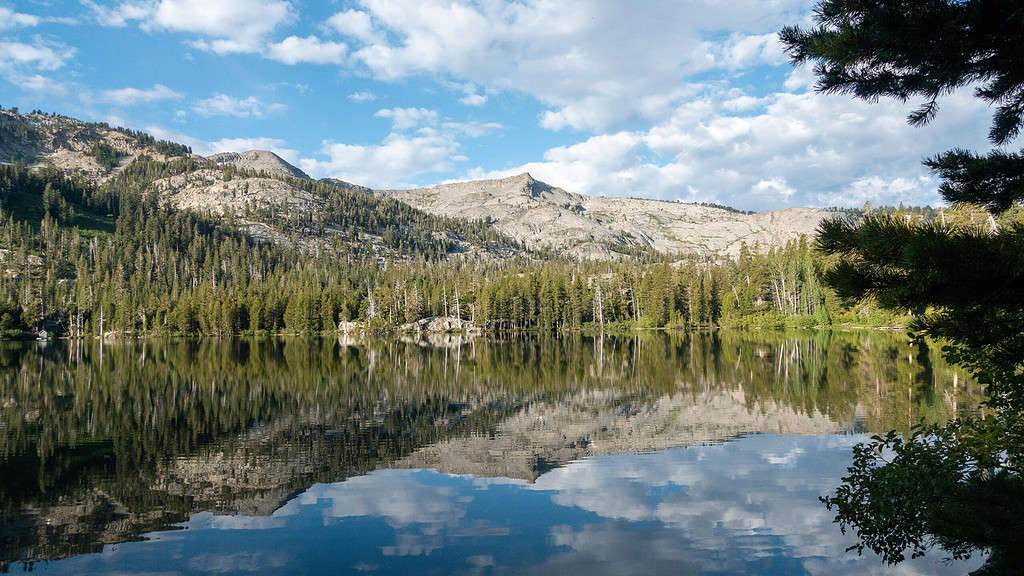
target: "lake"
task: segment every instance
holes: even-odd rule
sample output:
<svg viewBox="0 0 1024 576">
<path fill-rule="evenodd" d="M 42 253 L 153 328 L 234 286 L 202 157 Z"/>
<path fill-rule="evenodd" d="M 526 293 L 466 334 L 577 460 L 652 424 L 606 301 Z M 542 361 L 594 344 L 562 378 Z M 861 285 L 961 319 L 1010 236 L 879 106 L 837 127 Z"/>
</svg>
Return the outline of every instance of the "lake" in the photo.
<svg viewBox="0 0 1024 576">
<path fill-rule="evenodd" d="M 490 340 L 452 337 L 364 343 L 342 339 L 237 339 L 189 341 L 0 343 L 0 571 L 70 574 L 319 574 L 323 573 L 446 574 L 963 574 L 980 565 L 980 559 L 946 564 L 940 552 L 891 568 L 869 553 L 844 552 L 855 539 L 841 533 L 817 498 L 835 489 L 851 460 L 851 447 L 871 434 L 980 412 L 981 388 L 945 362 L 934 347 L 914 345 L 898 332 L 723 332 L 683 334 L 649 333 L 634 337 Z"/>
</svg>

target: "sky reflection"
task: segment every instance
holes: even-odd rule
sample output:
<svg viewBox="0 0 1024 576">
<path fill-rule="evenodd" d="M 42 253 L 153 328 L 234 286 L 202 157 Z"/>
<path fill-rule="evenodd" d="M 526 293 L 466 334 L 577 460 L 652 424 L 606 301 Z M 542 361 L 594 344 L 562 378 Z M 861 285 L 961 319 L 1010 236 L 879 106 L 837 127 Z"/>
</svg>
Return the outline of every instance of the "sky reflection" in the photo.
<svg viewBox="0 0 1024 576">
<path fill-rule="evenodd" d="M 448 475 L 426 470 L 379 470 L 338 483 L 313 485 L 267 517 L 194 515 L 182 531 L 154 533 L 148 541 L 109 546 L 101 553 L 35 566 L 36 570 L 72 573 L 189 574 L 247 573 L 254 574 L 378 573 L 383 574 L 646 574 L 964 574 L 981 562 L 944 564 L 940 554 L 894 567 L 883 566 L 876 556 L 843 552 L 852 540 L 842 535 L 816 497 L 834 489 L 849 462 L 851 446 L 864 437 L 840 435 L 815 436 L 753 435 L 725 443 L 673 448 L 650 453 L 603 456 L 574 462 L 541 475 L 533 484 L 517 479 Z"/>
</svg>

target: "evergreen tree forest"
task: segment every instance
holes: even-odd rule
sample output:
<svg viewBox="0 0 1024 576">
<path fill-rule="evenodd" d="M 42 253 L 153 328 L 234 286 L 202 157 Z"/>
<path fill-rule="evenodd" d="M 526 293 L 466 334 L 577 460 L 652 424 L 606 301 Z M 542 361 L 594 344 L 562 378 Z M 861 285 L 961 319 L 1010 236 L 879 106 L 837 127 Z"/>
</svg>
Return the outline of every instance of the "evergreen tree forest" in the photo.
<svg viewBox="0 0 1024 576">
<path fill-rule="evenodd" d="M 673 259 L 645 253 L 611 262 L 580 262 L 520 250 L 507 257 L 500 250 L 516 245 L 485 223 L 432 216 L 395 201 L 321 182 L 293 179 L 289 182 L 325 199 L 323 216 L 254 207 L 251 214 L 212 216 L 170 208 L 148 185 L 157 179 L 198 169 L 202 160 L 181 156 L 163 162 L 141 157 L 100 187 L 77 181 L 54 169 L 0 165 L 0 329 L 8 338 L 46 332 L 74 337 L 161 334 L 313 333 L 338 330 L 339 322 L 364 322 L 368 331 L 388 331 L 409 322 L 433 316 L 457 317 L 489 332 L 565 332 L 725 326 L 821 326 L 839 324 L 890 326 L 905 323 L 904 311 L 883 310 L 869 298 L 855 303 L 841 301 L 821 280 L 827 261 L 806 238 L 764 254 L 757 246 L 743 247 L 737 259 Z M 245 234 L 235 218 L 255 215 L 274 219 L 285 242 L 260 241 Z M 986 226 L 989 222 L 975 210 L 940 214 L 949 225 Z M 459 242 L 495 247 L 496 258 L 460 254 Z M 908 219 L 936 218 L 936 213 L 903 208 L 889 211 Z M 225 166 L 226 179 L 240 175 L 238 168 Z M 313 246 L 302 238 L 320 238 Z M 334 234 L 322 233 L 333 222 Z M 376 250 L 366 237 L 378 239 Z"/>
</svg>

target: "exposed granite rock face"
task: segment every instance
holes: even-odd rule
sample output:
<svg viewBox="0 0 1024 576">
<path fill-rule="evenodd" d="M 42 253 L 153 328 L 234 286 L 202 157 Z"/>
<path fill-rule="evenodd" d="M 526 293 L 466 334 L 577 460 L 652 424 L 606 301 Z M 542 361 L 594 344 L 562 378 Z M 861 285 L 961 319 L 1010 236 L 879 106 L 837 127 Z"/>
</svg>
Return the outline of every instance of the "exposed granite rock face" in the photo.
<svg viewBox="0 0 1024 576">
<path fill-rule="evenodd" d="M 431 468 L 443 473 L 524 479 L 531 482 L 548 470 L 581 458 L 615 453 L 654 451 L 670 447 L 720 441 L 751 433 L 826 434 L 840 432 L 844 427 L 819 413 L 807 414 L 771 401 L 749 406 L 742 388 L 732 390 L 713 390 L 697 393 L 682 391 L 645 403 L 632 401 L 610 391 L 590 391 L 553 403 L 534 403 L 501 423 L 494 437 L 473 436 L 448 440 L 424 447 L 391 465 L 396 468 Z"/>
<path fill-rule="evenodd" d="M 833 213 L 820 209 L 804 208 L 749 214 L 708 206 L 645 199 L 593 197 L 572 193 L 536 180 L 525 173 L 509 178 L 452 183 L 422 189 L 382 191 L 378 192 L 434 214 L 475 219 L 492 218 L 498 230 L 534 248 L 548 247 L 584 258 L 607 258 L 613 255 L 612 247 L 647 247 L 668 254 L 699 254 L 709 256 L 737 256 L 744 241 L 751 249 L 767 250 L 803 235 L 813 234 L 818 224 Z"/>
<path fill-rule="evenodd" d="M 470 322 L 470 321 L 450 316 L 436 316 L 421 319 L 416 321 L 404 324 L 399 329 L 403 332 L 426 333 L 447 333 L 458 332 L 470 334 L 471 333 L 478 333 L 479 329 Z"/>
<path fill-rule="evenodd" d="M 801 208 L 750 214 L 715 207 L 645 199 L 592 197 L 567 191 L 538 181 L 526 173 L 502 179 L 459 182 L 419 189 L 377 191 L 332 177 L 320 181 L 342 190 L 391 197 L 425 211 L 449 217 L 492 221 L 496 229 L 530 248 L 550 248 L 559 254 L 589 259 L 615 258 L 621 252 L 641 248 L 673 255 L 695 254 L 710 257 L 737 257 L 744 242 L 751 250 L 765 251 L 814 232 L 821 221 L 834 213 L 819 209 Z M 214 215 L 241 214 L 250 208 L 319 213 L 324 205 L 290 178 L 309 179 L 308 175 L 268 150 L 217 153 L 200 162 L 200 168 L 153 184 L 173 205 Z M 46 163 L 98 183 L 108 180 L 141 155 L 166 159 L 153 139 L 143 134 L 65 117 L 37 113 L 21 115 L 5 109 L 0 112 L 0 163 L 25 160 L 37 165 Z M 266 220 L 240 223 L 253 236 L 280 241 L 284 240 Z M 106 144 L 118 157 L 113 168 L 102 166 L 92 152 L 96 144 Z M 224 176 L 221 165 L 231 165 L 247 171 L 245 175 Z M 519 255 L 519 250 L 508 250 L 496 256 Z"/>
<path fill-rule="evenodd" d="M 0 110 L 0 162 L 7 163 L 24 161 L 31 165 L 51 164 L 58 169 L 98 183 L 106 180 L 115 175 L 140 155 L 145 155 L 161 160 L 167 159 L 157 148 L 152 138 L 141 138 L 128 131 L 115 129 L 105 124 L 84 122 L 70 117 L 39 113 L 19 114 L 9 110 Z M 107 144 L 118 156 L 116 164 L 109 170 L 100 164 L 90 152 L 96 144 Z"/>
<path fill-rule="evenodd" d="M 226 152 L 214 154 L 206 158 L 220 165 L 232 165 L 241 169 L 268 173 L 266 174 L 301 178 L 309 179 L 308 175 L 301 170 L 286 161 L 273 152 L 266 150 L 252 150 L 244 152 Z"/>
<path fill-rule="evenodd" d="M 223 171 L 215 169 L 203 169 L 158 180 L 153 183 L 153 187 L 160 192 L 161 197 L 172 203 L 176 207 L 219 216 L 229 212 L 241 215 L 245 210 L 270 207 L 289 213 L 314 211 L 320 208 L 321 202 L 308 192 L 296 188 L 285 181 L 272 178 L 254 177 L 225 179 Z"/>
<path fill-rule="evenodd" d="M 350 183 L 346 181 L 335 178 L 324 178 L 319 181 L 330 184 L 331 184 L 342 190 L 356 191 L 371 194 L 375 192 L 367 187 Z"/>
</svg>

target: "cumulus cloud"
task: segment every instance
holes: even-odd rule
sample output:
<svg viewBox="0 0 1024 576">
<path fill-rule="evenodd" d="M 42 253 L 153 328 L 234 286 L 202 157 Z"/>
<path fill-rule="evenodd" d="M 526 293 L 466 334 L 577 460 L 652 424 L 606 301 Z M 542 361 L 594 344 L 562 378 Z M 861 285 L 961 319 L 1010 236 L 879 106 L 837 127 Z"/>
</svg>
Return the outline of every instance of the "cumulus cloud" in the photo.
<svg viewBox="0 0 1024 576">
<path fill-rule="evenodd" d="M 323 548 L 307 538 L 294 538 L 316 524 L 351 543 L 343 553 L 332 551 L 325 556 L 339 566 L 382 562 L 384 570 L 401 570 L 392 557 L 433 555 L 451 568 L 450 557 L 461 557 L 468 568 L 488 568 L 496 574 L 560 574 L 761 573 L 780 566 L 793 573 L 850 575 L 871 573 L 928 574 L 962 574 L 980 565 L 980 557 L 964 562 L 946 562 L 940 553 L 909 560 L 890 570 L 874 554 L 843 554 L 855 538 L 840 531 L 817 497 L 834 489 L 849 461 L 850 447 L 864 436 L 795 436 L 753 435 L 725 443 L 583 459 L 546 472 L 533 483 L 508 479 L 450 475 L 428 470 L 382 469 L 334 483 L 313 484 L 267 518 L 231 517 L 221 527 L 218 518 L 206 513 L 195 516 L 181 536 L 196 555 L 214 565 L 248 570 L 250 559 L 244 541 L 220 535 L 216 555 L 205 552 L 200 541 L 209 540 L 208 529 L 275 529 L 281 535 L 280 564 L 269 564 L 280 572 L 296 571 L 287 562 L 300 562 Z M 520 514 L 502 514 L 509 509 L 526 511 Z"/>
<path fill-rule="evenodd" d="M 773 33 L 783 24 L 797 20 L 808 7 L 804 0 L 786 0 L 770 3 L 742 0 L 725 5 L 709 0 L 688 3 L 684 10 L 677 2 L 663 1 L 638 4 L 576 0 L 567 2 L 473 3 L 438 0 L 362 0 L 360 8 L 337 13 L 327 21 L 327 28 L 345 36 L 356 45 L 351 57 L 380 79 L 391 80 L 422 73 L 446 75 L 491 88 L 529 93 L 551 107 L 541 120 L 546 128 L 599 131 L 632 118 L 658 118 L 680 100 L 679 87 L 689 75 L 715 67 L 726 69 L 779 62 L 782 54 Z M 708 39 L 706 30 L 733 30 L 727 38 Z M 466 95 L 464 104 L 479 105 L 486 101 L 484 95 Z"/>
<path fill-rule="evenodd" d="M 111 27 L 124 27 L 130 22 L 143 20 L 151 16 L 155 5 L 148 1 L 127 1 L 112 5 L 102 4 L 88 0 L 82 0 L 83 5 L 90 9 L 93 17 L 98 24 Z"/>
<path fill-rule="evenodd" d="M 358 145 L 330 142 L 324 142 L 321 151 L 327 160 L 302 159 L 300 166 L 307 173 L 317 176 L 330 176 L 379 188 L 407 186 L 416 176 L 426 173 L 444 172 L 453 168 L 459 144 L 452 136 L 431 130 L 427 130 L 411 135 L 392 131 L 380 144 Z"/>
<path fill-rule="evenodd" d="M 326 159 L 306 158 L 301 160 L 301 168 L 311 175 L 323 177 L 330 176 L 378 188 L 414 187 L 416 177 L 425 174 L 446 172 L 469 159 L 460 152 L 462 138 L 477 138 L 500 130 L 504 127 L 498 122 L 456 121 L 442 117 L 436 110 L 410 107 L 379 109 L 374 116 L 391 120 L 391 132 L 378 144 L 352 144 L 324 141 L 320 151 Z"/>
<path fill-rule="evenodd" d="M 92 2 L 87 3 L 98 23 L 110 26 L 122 26 L 136 21 L 143 30 L 154 31 L 163 30 L 190 34 L 198 36 L 190 42 L 194 47 L 219 53 L 257 52 L 263 49 L 267 37 L 281 25 L 292 22 L 296 16 L 290 2 L 283 0 L 220 0 L 213 2 L 202 0 L 163 0 L 152 2 L 131 0 L 110 6 Z"/>
<path fill-rule="evenodd" d="M 161 84 L 154 84 L 151 88 L 145 89 L 141 88 L 129 87 L 109 90 L 102 92 L 98 99 L 99 101 L 120 106 L 130 106 L 162 100 L 179 99 L 183 97 L 181 93 L 175 91 Z"/>
<path fill-rule="evenodd" d="M 279 103 L 265 103 L 253 96 L 242 99 L 225 94 L 217 93 L 210 97 L 199 101 L 193 106 L 193 111 L 202 116 L 231 116 L 241 118 L 263 118 L 266 114 L 286 110 L 286 105 Z"/>
<path fill-rule="evenodd" d="M 280 42 L 271 44 L 267 48 L 266 57 L 291 65 L 302 63 L 325 64 L 339 64 L 343 62 L 347 51 L 347 46 L 342 43 L 321 40 L 313 35 L 306 37 L 290 36 Z"/>
<path fill-rule="evenodd" d="M 943 100 L 944 111 L 933 124 L 923 128 L 908 127 L 905 118 L 913 105 L 885 101 L 873 104 L 838 96 L 780 92 L 761 98 L 749 98 L 730 91 L 728 95 L 712 92 L 678 106 L 670 117 L 643 130 L 614 132 L 590 137 L 576 144 L 548 149 L 541 160 L 495 171 L 470 170 L 466 177 L 498 177 L 526 171 L 553 184 L 592 195 L 641 196 L 673 200 L 722 202 L 746 209 L 772 209 L 795 205 L 859 205 L 868 200 L 877 204 L 914 203 L 921 204 L 937 202 L 936 183 L 919 162 L 923 157 L 956 145 L 985 147 L 986 108 L 967 93 L 954 95 Z"/>
<path fill-rule="evenodd" d="M 457 523 L 465 513 L 468 501 L 456 501 L 454 488 L 447 486 L 429 486 L 418 481 L 413 471 L 403 470 L 399 471 L 380 471 L 333 484 L 316 484 L 287 505 L 280 513 L 286 515 L 295 512 L 295 508 L 326 502 L 330 504 L 320 511 L 327 518 L 341 518 L 365 516 L 382 517 L 393 527 L 403 527 L 413 524 L 430 524 L 441 525 Z"/>
<path fill-rule="evenodd" d="M 528 170 L 536 176 L 577 192 L 719 202 L 751 210 L 805 204 L 818 205 L 938 201 L 934 180 L 920 165 L 921 158 L 953 146 L 984 147 L 985 110 L 967 94 L 952 95 L 933 126 L 916 130 L 904 124 L 910 106 L 886 101 L 873 105 L 845 97 L 811 94 L 814 77 L 810 68 L 790 69 L 775 33 L 784 23 L 807 22 L 812 0 L 654 1 L 639 3 L 534 0 L 483 2 L 459 0 L 355 0 L 301 35 L 282 33 L 283 28 L 298 22 L 296 6 L 291 0 L 203 2 L 199 0 L 127 0 L 111 5 L 88 4 L 99 22 L 113 26 L 132 24 L 152 32 L 178 32 L 197 47 L 221 53 L 250 52 L 288 64 L 335 65 L 353 74 L 391 83 L 422 75 L 448 91 L 452 101 L 471 107 L 484 107 L 495 94 L 525 94 L 541 105 L 535 120 L 544 130 L 563 131 L 559 146 L 500 164 L 461 169 L 466 154 L 459 141 L 501 130 L 495 122 L 457 122 L 419 106 L 383 109 L 376 114 L 391 121 L 391 131 L 384 139 L 325 143 L 309 162 L 313 173 L 358 176 L 366 183 L 405 184 L 419 175 L 449 171 L 443 178 L 499 176 Z M 34 43 L 0 42 L 0 73 L 27 88 L 47 89 L 45 71 L 60 68 L 74 50 L 38 40 Z M 270 111 L 260 102 L 197 103 L 209 114 L 257 117 Z M 348 93 L 351 102 L 369 102 L 377 97 L 371 90 Z M 425 146 L 418 159 L 409 146 Z"/>
<path fill-rule="evenodd" d="M 423 108 L 394 108 L 378 110 L 375 114 L 376 117 L 387 118 L 391 119 L 393 130 L 401 131 L 424 125 L 436 124 L 438 120 L 438 114 L 435 110 L 431 110 Z"/>
<path fill-rule="evenodd" d="M 483 106 L 487 101 L 487 96 L 481 94 L 471 93 L 473 94 L 468 94 L 459 100 L 462 103 L 468 106 L 472 106 L 477 107 Z"/>
<path fill-rule="evenodd" d="M 776 33 L 783 24 L 806 21 L 812 3 L 805 0 L 715 2 L 702 0 L 683 5 L 665 0 L 638 5 L 577 0 L 555 3 L 538 1 L 477 3 L 436 0 L 360 0 L 357 7 L 333 15 L 323 27 L 350 41 L 349 61 L 385 82 L 423 74 L 462 94 L 458 101 L 471 107 L 486 104 L 488 91 L 511 91 L 529 94 L 545 106 L 537 120 L 541 127 L 554 131 L 570 129 L 592 134 L 575 143 L 551 148 L 537 161 L 517 164 L 505 170 L 469 169 L 467 177 L 503 175 L 526 170 L 579 192 L 722 202 L 756 210 L 800 204 L 849 204 L 867 199 L 877 202 L 936 202 L 935 182 L 920 165 L 921 158 L 953 145 L 984 146 L 980 107 L 961 94 L 953 96 L 935 126 L 920 131 L 904 124 L 909 107 L 892 101 L 872 105 L 842 96 L 822 96 L 807 92 L 814 79 L 810 68 L 790 70 Z M 754 84 L 741 78 L 758 75 Z"/>
<path fill-rule="evenodd" d="M 36 37 L 31 43 L 27 43 L 15 41 L 0 41 L 0 71 L 26 67 L 47 71 L 57 70 L 65 65 L 67 61 L 74 57 L 76 50 L 71 47 L 58 43 L 47 41 L 40 37 Z"/>
<path fill-rule="evenodd" d="M 6 30 L 18 28 L 34 27 L 44 23 L 53 23 L 73 25 L 79 23 L 74 18 L 66 17 L 57 17 L 49 16 L 43 17 L 31 14 L 21 13 L 4 6 L 0 6 L 0 30 Z"/>
<path fill-rule="evenodd" d="M 17 83 L 23 89 L 35 92 L 57 95 L 62 95 L 67 93 L 67 85 L 52 78 L 37 74 L 33 74 L 18 78 Z"/>
<path fill-rule="evenodd" d="M 366 42 L 375 42 L 384 40 L 379 34 L 371 21 L 368 13 L 350 9 L 342 12 L 336 13 L 327 20 L 327 27 L 341 34 L 353 37 Z"/>
<path fill-rule="evenodd" d="M 746 35 L 733 35 L 728 39 L 724 41 L 702 43 L 700 49 L 694 61 L 702 67 L 711 68 L 715 67 L 733 70 L 758 65 L 779 65 L 787 60 L 776 32 L 766 34 Z"/>
<path fill-rule="evenodd" d="M 64 83 L 40 72 L 52 72 L 62 68 L 75 56 L 76 50 L 63 44 L 47 40 L 37 36 L 30 43 L 15 41 L 0 41 L 0 77 L 24 90 L 39 93 L 62 95 L 68 91 Z"/>
</svg>

